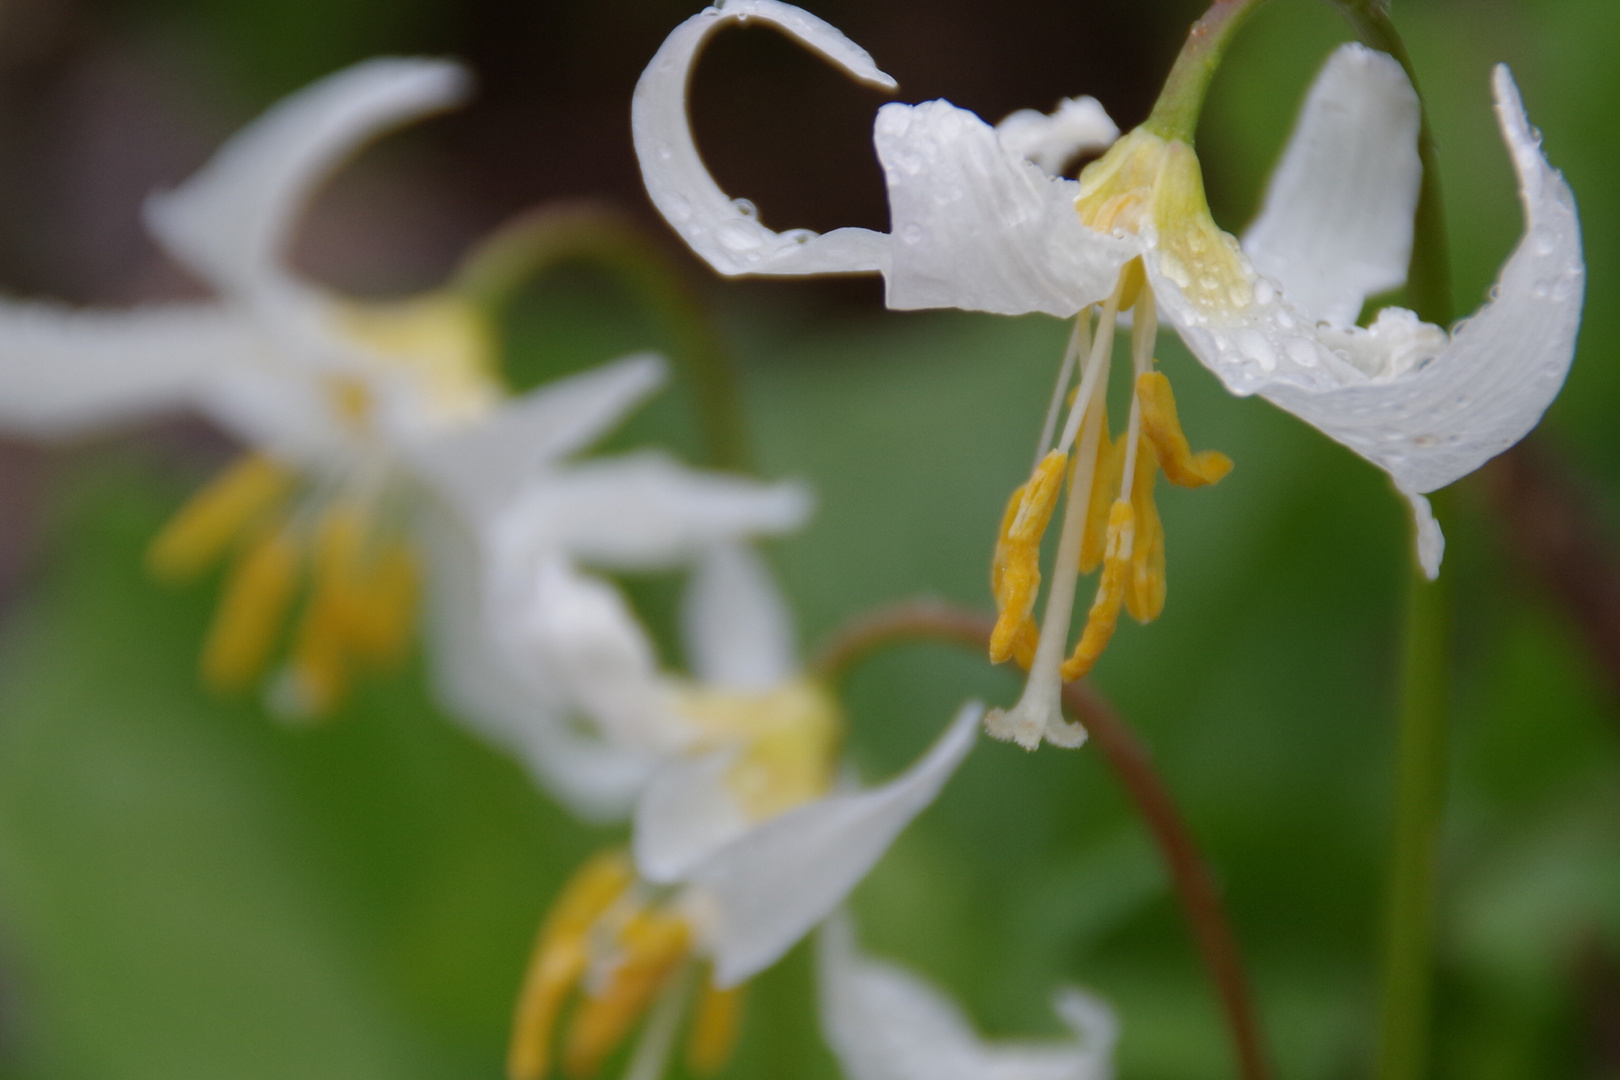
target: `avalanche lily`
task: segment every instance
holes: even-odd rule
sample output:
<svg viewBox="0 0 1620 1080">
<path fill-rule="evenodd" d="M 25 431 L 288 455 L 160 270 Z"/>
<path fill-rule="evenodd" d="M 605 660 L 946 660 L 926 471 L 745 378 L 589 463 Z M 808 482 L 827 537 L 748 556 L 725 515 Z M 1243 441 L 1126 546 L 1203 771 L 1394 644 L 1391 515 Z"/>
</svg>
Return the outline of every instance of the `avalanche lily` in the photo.
<svg viewBox="0 0 1620 1080">
<path fill-rule="evenodd" d="M 757 555 L 737 544 L 718 545 L 700 564 L 688 595 L 684 622 L 695 680 L 659 673 L 649 644 L 616 592 L 601 581 L 552 564 L 535 592 L 529 642 L 561 674 L 610 740 L 641 749 L 661 761 L 638 798 L 631 853 L 610 853 L 588 863 L 565 889 L 542 927 L 517 1007 L 508 1068 L 513 1080 L 537 1080 L 548 1071 L 562 1008 L 578 993 L 560 1053 L 569 1076 L 590 1076 L 651 1008 L 636 1060 L 646 1076 L 658 1075 L 687 1005 L 699 961 L 707 967 L 692 1023 L 690 1058 L 699 1073 L 719 1068 L 730 1052 L 742 984 L 775 961 L 835 909 L 911 820 L 931 803 L 973 744 L 983 708 L 966 705 L 931 749 L 899 777 L 866 790 L 835 784 L 843 720 L 829 692 L 797 673 L 787 613 Z"/>
<path fill-rule="evenodd" d="M 1077 319 L 1029 481 L 1014 494 L 998 541 L 992 579 L 1001 618 L 992 655 L 1030 665 L 1030 682 L 1017 708 L 990 716 L 990 732 L 1034 749 L 1042 739 L 1077 746 L 1085 732 L 1058 712 L 1058 687 L 1088 671 L 1112 633 L 1121 605 L 1146 622 L 1164 602 L 1163 539 L 1149 491 L 1154 474 L 1194 487 L 1220 479 L 1232 464 L 1218 453 L 1192 454 L 1178 424 L 1168 381 L 1154 367 L 1154 337 L 1160 319 L 1174 326 L 1190 350 L 1235 394 L 1265 396 L 1384 469 L 1413 508 L 1419 560 L 1429 576 L 1437 574 L 1444 543 L 1424 495 L 1457 480 L 1526 435 L 1556 394 L 1572 359 L 1585 271 L 1573 198 L 1561 175 L 1547 164 L 1505 66 L 1493 73 L 1498 120 L 1518 177 L 1526 229 L 1484 307 L 1449 331 L 1392 306 L 1360 326 L 1365 300 L 1405 282 L 1420 180 L 1418 99 L 1395 60 L 1355 44 L 1336 50 L 1313 86 L 1256 221 L 1241 243 L 1214 225 L 1186 117 L 1165 106 L 1120 140 L 1099 109 L 1071 101 L 1044 120 L 1020 113 L 995 127 L 945 101 L 882 106 L 873 132 L 890 199 L 891 231 L 773 232 L 713 183 L 696 152 L 684 108 L 688 76 L 702 44 L 722 25 L 753 20 L 778 27 L 868 84 L 895 87 L 866 53 L 825 22 L 776 0 L 725 0 L 676 28 L 648 67 L 635 94 L 632 125 L 649 196 L 688 244 L 724 275 L 882 272 L 893 309 L 952 307 L 1009 314 L 1036 312 Z M 1132 403 L 1125 432 L 1111 440 L 1103 407 L 1117 317 L 1130 309 Z M 1066 482 L 1069 492 L 1043 623 L 1035 625 L 1039 541 Z M 1075 651 L 1064 660 L 1077 574 L 1101 564 L 1099 587 Z M 1054 163 L 1111 140 L 1113 146 L 1073 181 L 1051 174 Z M 1066 421 L 1059 425 L 1064 399 L 1077 382 Z"/>
<path fill-rule="evenodd" d="M 940 992 L 900 966 L 861 954 L 849 917 L 840 913 L 818 932 L 818 971 L 823 1033 L 849 1080 L 1111 1080 L 1118 1027 L 1111 1010 L 1102 1002 L 1071 987 L 1058 992 L 1053 1010 L 1074 1032 L 1075 1040 L 985 1042 L 957 1006 Z"/>
</svg>

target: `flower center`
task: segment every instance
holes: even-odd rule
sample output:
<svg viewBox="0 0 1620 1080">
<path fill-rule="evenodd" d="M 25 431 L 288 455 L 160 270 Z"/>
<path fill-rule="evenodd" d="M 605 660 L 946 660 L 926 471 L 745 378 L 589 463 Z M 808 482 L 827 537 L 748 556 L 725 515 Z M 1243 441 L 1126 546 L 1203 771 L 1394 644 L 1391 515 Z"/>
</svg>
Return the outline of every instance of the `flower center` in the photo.
<svg viewBox="0 0 1620 1080">
<path fill-rule="evenodd" d="M 152 541 L 147 553 L 147 567 L 158 579 L 191 581 L 228 558 L 230 565 L 200 661 L 205 684 L 219 692 L 237 692 L 254 685 L 265 672 L 301 590 L 303 607 L 290 639 L 287 663 L 274 689 L 273 703 L 292 716 L 319 717 L 340 705 L 357 670 L 398 664 L 408 646 L 416 605 L 418 560 L 398 524 L 381 511 L 378 497 L 308 493 L 298 499 L 298 475 L 265 456 L 248 453 L 193 495 Z"/>
<path fill-rule="evenodd" d="M 401 377 L 432 422 L 447 427 L 472 422 L 487 413 L 500 399 L 500 383 L 493 368 L 494 346 L 491 330 L 478 308 L 449 293 L 431 293 L 399 301 L 367 304 L 341 303 L 332 312 L 341 333 L 363 344 L 376 361 L 381 374 Z M 334 384 L 332 391 L 338 416 L 363 423 L 369 420 L 373 405 L 363 379 L 346 379 Z"/>
<path fill-rule="evenodd" d="M 1216 482 L 1232 468 L 1231 460 L 1216 452 L 1193 454 L 1181 429 L 1167 378 L 1155 369 L 1156 305 L 1139 258 L 1124 266 L 1113 294 L 1102 307 L 1095 340 L 1091 340 L 1089 309 L 1081 313 L 1060 373 L 1032 477 L 1010 497 L 996 545 L 990 578 L 999 613 L 989 649 L 992 663 L 1013 659 L 1030 672 L 1023 696 L 1011 711 L 994 710 L 985 718 L 989 734 L 1034 749 L 1043 738 L 1061 746 L 1076 746 L 1086 738 L 1082 728 L 1061 718 L 1061 684 L 1087 675 L 1111 640 L 1122 607 L 1141 623 L 1153 620 L 1162 611 L 1166 594 L 1164 536 L 1152 489 L 1161 469 L 1172 483 L 1192 488 Z M 1116 317 L 1129 307 L 1136 310 L 1131 332 L 1132 394 L 1128 425 L 1116 439 L 1110 434 L 1105 403 Z M 1041 582 L 1040 546 L 1066 480 L 1068 495 L 1043 622 L 1037 626 L 1033 613 Z M 1065 659 L 1078 576 L 1100 567 L 1099 583 L 1079 640 Z M 1064 396 L 1070 396 L 1070 413 L 1056 444 L 1048 449 Z M 1125 198 L 1133 188 L 1097 203 L 1129 214 Z M 1078 385 L 1070 395 L 1069 386 L 1082 355 Z M 1120 167 L 1119 175 L 1136 168 L 1134 156 Z"/>
<path fill-rule="evenodd" d="M 570 1001 L 574 1002 L 561 1052 L 564 1071 L 573 1078 L 593 1076 L 648 1010 L 655 1012 L 643 1037 L 660 1056 L 668 1049 L 655 1044 L 672 1036 L 686 1004 L 694 934 L 691 920 L 674 899 L 664 897 L 637 880 L 627 854 L 617 850 L 598 855 L 576 872 L 551 909 L 536 940 L 515 1011 L 507 1068 L 510 1080 L 543 1080 L 551 1067 L 559 1020 Z M 706 978 L 691 1024 L 687 1058 L 693 1072 L 704 1075 L 718 1070 L 730 1056 L 740 1018 L 741 988 L 719 988 Z"/>
</svg>

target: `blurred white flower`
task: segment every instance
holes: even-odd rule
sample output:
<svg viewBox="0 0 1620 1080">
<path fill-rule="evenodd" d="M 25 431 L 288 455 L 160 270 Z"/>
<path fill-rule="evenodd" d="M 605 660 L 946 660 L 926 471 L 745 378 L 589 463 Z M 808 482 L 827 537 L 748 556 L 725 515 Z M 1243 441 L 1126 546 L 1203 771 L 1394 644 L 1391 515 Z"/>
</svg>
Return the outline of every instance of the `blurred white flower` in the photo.
<svg viewBox="0 0 1620 1080">
<path fill-rule="evenodd" d="M 356 65 L 291 96 L 234 137 L 190 181 L 148 201 L 147 222 L 158 243 L 212 287 L 216 299 L 105 312 L 7 300 L 0 304 L 0 427 L 56 439 L 183 407 L 201 411 L 249 446 L 249 452 L 190 501 L 155 540 L 148 556 L 153 571 L 168 579 L 192 578 L 228 557 L 232 563 L 202 660 L 205 678 L 218 689 L 246 688 L 264 671 L 306 575 L 311 581 L 287 662 L 272 686 L 272 703 L 294 715 L 319 714 L 338 703 L 357 668 L 387 662 L 408 648 L 414 624 L 420 540 L 411 535 L 426 480 L 469 520 L 481 520 L 508 501 L 550 498 L 558 515 L 595 512 L 596 540 L 645 528 L 633 508 L 651 485 L 663 492 L 692 479 L 670 462 L 654 468 L 644 458 L 565 469 L 560 461 L 600 436 L 661 382 L 664 368 L 656 356 L 632 357 L 508 400 L 499 379 L 492 331 L 481 312 L 447 290 L 382 304 L 343 299 L 289 273 L 285 258 L 300 210 L 331 169 L 374 137 L 396 126 L 461 102 L 470 80 L 456 64 L 428 59 L 379 59 Z M 755 487 L 778 520 L 784 494 Z M 714 482 L 747 500 L 742 482 Z"/>
<path fill-rule="evenodd" d="M 841 911 L 818 932 L 818 969 L 821 1021 L 824 1034 L 848 1080 L 1111 1080 L 1118 1026 L 1111 1010 L 1101 1001 L 1070 987 L 1057 993 L 1053 1010 L 1074 1032 L 1074 1040 L 985 1042 L 955 1004 L 929 984 L 897 965 L 861 954 L 849 916 Z"/>
<path fill-rule="evenodd" d="M 563 1054 L 570 1075 L 588 1075 L 658 996 L 685 999 L 687 961 L 702 960 L 711 965 L 693 1026 L 693 1055 L 707 1061 L 725 1058 L 730 1041 L 714 1010 L 735 1011 L 737 987 L 774 962 L 835 909 L 913 818 L 931 803 L 973 744 L 983 709 L 968 704 L 928 752 L 900 776 L 869 790 L 835 784 L 843 721 L 829 691 L 797 673 L 787 613 L 761 560 L 741 544 L 719 544 L 701 561 L 688 594 L 684 624 L 695 680 L 660 673 L 650 644 L 613 588 L 556 560 L 542 567 L 528 601 L 533 617 L 521 633 L 527 648 L 595 726 L 603 743 L 640 755 L 650 766 L 636 804 L 632 856 L 605 856 L 587 866 L 556 904 L 535 948 L 514 1029 L 511 1074 L 525 1080 L 545 1074 L 561 1009 L 576 989 L 580 995 Z M 665 1040 L 659 1061 L 675 1031 L 661 1029 L 656 1008 L 645 1038 Z"/>
<path fill-rule="evenodd" d="M 684 104 L 690 69 L 705 40 L 722 25 L 753 20 L 779 27 L 865 82 L 894 87 L 864 52 L 819 18 L 774 0 L 725 0 L 677 27 L 649 65 L 635 93 L 633 134 L 653 203 L 694 249 L 723 274 L 883 273 L 889 306 L 1079 316 L 1029 483 L 1013 497 L 996 558 L 996 592 L 1003 619 L 994 656 L 1034 665 L 1027 699 L 1009 715 L 992 714 L 991 732 L 1033 748 L 1044 737 L 1072 746 L 1084 736 L 1057 713 L 1058 680 L 1083 676 L 1108 640 L 1122 604 L 1145 622 L 1163 605 L 1163 536 L 1145 489 L 1158 464 L 1175 483 L 1210 483 L 1231 466 L 1217 455 L 1190 455 L 1163 375 L 1154 370 L 1153 335 L 1160 317 L 1176 328 L 1189 348 L 1234 394 L 1261 394 L 1386 470 L 1414 509 L 1420 562 L 1434 576 L 1444 544 L 1424 494 L 1451 483 L 1525 436 L 1557 393 L 1573 356 L 1585 271 L 1573 197 L 1559 173 L 1547 164 L 1505 67 L 1493 74 L 1498 118 L 1519 179 L 1526 230 L 1483 308 L 1449 332 L 1399 308 L 1385 308 L 1365 327 L 1356 322 L 1367 297 L 1404 282 L 1420 181 L 1418 99 L 1395 60 L 1355 44 L 1339 48 L 1315 82 L 1255 224 L 1241 245 L 1213 224 L 1195 153 L 1177 134 L 1137 128 L 1071 181 L 1050 174 L 1051 164 L 1114 135 L 1106 118 L 1068 102 L 1046 121 L 1049 141 L 1025 113 L 996 128 L 944 101 L 881 107 L 873 135 L 890 194 L 891 232 L 774 233 L 759 223 L 751 205 L 729 199 L 706 174 L 693 142 Z M 1116 318 L 1132 308 L 1132 412 L 1122 444 L 1109 440 L 1103 404 Z M 1044 624 L 1032 622 L 1039 543 L 1073 452 L 1077 460 Z M 1104 566 L 1097 596 L 1075 654 L 1064 662 L 1076 561 Z M 1065 425 L 1055 423 L 1078 367 L 1079 388 Z M 1093 341 L 1090 310 L 1102 307 Z"/>
</svg>

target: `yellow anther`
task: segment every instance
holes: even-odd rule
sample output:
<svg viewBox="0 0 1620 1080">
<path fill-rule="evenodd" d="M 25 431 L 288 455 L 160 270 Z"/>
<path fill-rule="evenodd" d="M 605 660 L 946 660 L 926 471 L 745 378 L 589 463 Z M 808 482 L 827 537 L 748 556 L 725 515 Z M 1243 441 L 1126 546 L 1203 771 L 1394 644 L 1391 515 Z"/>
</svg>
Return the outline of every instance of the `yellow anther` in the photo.
<svg viewBox="0 0 1620 1080">
<path fill-rule="evenodd" d="M 362 572 L 348 601 L 346 615 L 350 640 L 357 653 L 370 663 L 380 666 L 394 665 L 401 660 L 411 639 L 419 585 L 419 571 L 413 548 L 404 540 L 395 540 L 382 549 Z"/>
<path fill-rule="evenodd" d="M 1135 526 L 1135 513 L 1130 501 L 1116 499 L 1111 509 L 1108 527 L 1108 543 L 1097 593 L 1089 612 L 1086 626 L 1072 654 L 1060 668 L 1063 681 L 1073 681 L 1087 675 L 1105 649 L 1115 630 L 1129 574 Z"/>
<path fill-rule="evenodd" d="M 1027 667 L 1026 653 L 1032 658 L 1035 645 L 1031 639 L 1039 635 L 1031 618 L 1041 579 L 1039 567 L 1040 543 L 1056 504 L 1066 469 L 1068 455 L 1053 449 L 1038 463 L 1030 480 L 1013 494 L 1004 517 L 992 564 L 992 588 L 998 608 L 998 619 L 991 639 L 990 660 L 996 664 L 1018 655 L 1020 664 Z"/>
<path fill-rule="evenodd" d="M 146 551 L 146 562 L 149 572 L 160 579 L 176 581 L 195 577 L 219 560 L 247 526 L 282 502 L 292 484 L 292 474 L 267 457 L 252 454 L 242 457 L 197 491 L 157 534 Z"/>
<path fill-rule="evenodd" d="M 1127 611 L 1139 622 L 1150 622 L 1161 613 L 1166 593 L 1163 527 L 1152 495 L 1158 468 L 1153 445 L 1145 436 L 1139 439 L 1131 492 L 1131 501 L 1135 518 L 1135 532 L 1132 547 L 1130 571 L 1126 579 L 1124 602 Z"/>
<path fill-rule="evenodd" d="M 1169 481 L 1183 487 L 1197 487 L 1217 482 L 1232 470 L 1233 463 L 1227 456 L 1215 451 L 1205 451 L 1193 456 L 1186 437 L 1180 425 L 1169 381 L 1161 372 L 1146 372 L 1137 379 L 1137 392 L 1141 405 L 1143 433 L 1153 443 L 1157 458 Z"/>
<path fill-rule="evenodd" d="M 226 581 L 202 654 L 202 673 L 206 684 L 218 691 L 235 691 L 251 685 L 263 671 L 297 582 L 300 551 L 290 535 L 282 528 L 265 531 L 240 553 Z"/>
<path fill-rule="evenodd" d="M 1142 289 L 1146 283 L 1145 267 L 1139 255 L 1122 266 L 1116 289 L 1119 295 L 1118 310 L 1124 312 L 1134 307 Z"/>
<path fill-rule="evenodd" d="M 536 939 L 515 1009 L 512 1035 L 508 1055 L 509 1080 L 542 1080 L 549 1067 L 553 1029 L 566 997 L 583 974 L 588 961 L 587 938 L 594 923 L 627 890 L 635 877 L 629 860 L 621 850 L 597 855 L 576 872 L 554 905 Z"/>
<path fill-rule="evenodd" d="M 617 942 L 621 955 L 601 991 L 585 995 L 573 1018 L 564 1057 L 564 1068 L 569 1076 L 582 1079 L 594 1075 L 608 1055 L 615 1049 L 690 951 L 691 931 L 685 920 L 675 913 L 646 908 L 630 917 L 621 931 Z"/>
<path fill-rule="evenodd" d="M 1082 538 L 1079 566 L 1081 573 L 1090 573 L 1101 563 L 1106 548 L 1109 513 L 1119 488 L 1125 453 L 1126 440 L 1124 436 L 1111 442 L 1107 433 L 1107 415 L 1104 411 L 1099 438 L 1097 463 L 1091 488 L 1085 528 Z"/>
<path fill-rule="evenodd" d="M 700 1076 L 708 1076 L 718 1072 L 729 1061 L 735 1046 L 740 1025 L 744 987 L 740 986 L 724 989 L 716 988 L 712 982 L 707 984 L 699 1000 L 687 1048 L 688 1071 Z"/>
</svg>

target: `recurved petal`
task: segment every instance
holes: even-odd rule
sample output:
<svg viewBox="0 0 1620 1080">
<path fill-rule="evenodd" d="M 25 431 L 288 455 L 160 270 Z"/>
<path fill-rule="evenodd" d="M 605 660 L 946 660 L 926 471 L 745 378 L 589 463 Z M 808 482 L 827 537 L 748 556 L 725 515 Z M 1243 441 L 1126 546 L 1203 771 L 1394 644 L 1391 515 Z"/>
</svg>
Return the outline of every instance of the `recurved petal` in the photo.
<svg viewBox="0 0 1620 1080">
<path fill-rule="evenodd" d="M 768 690 L 793 677 L 798 666 L 792 617 L 764 559 L 754 549 L 743 543 L 723 542 L 708 549 L 699 560 L 689 584 L 682 611 L 683 638 L 691 670 L 701 682 L 732 690 Z"/>
<path fill-rule="evenodd" d="M 448 501 L 475 521 L 499 511 L 543 465 L 561 459 L 595 441 L 662 384 L 668 374 L 665 360 L 653 354 L 635 354 L 541 386 L 505 404 L 477 424 L 456 428 L 416 447 L 413 454 L 422 476 Z"/>
<path fill-rule="evenodd" d="M 233 291 L 260 286 L 280 273 L 278 264 L 304 202 L 332 168 L 371 139 L 395 127 L 462 102 L 471 84 L 465 70 L 453 62 L 420 58 L 379 58 L 353 65 L 286 98 L 228 141 L 200 171 L 174 190 L 152 195 L 145 208 L 148 227 L 169 252 L 219 289 Z"/>
<path fill-rule="evenodd" d="M 902 967 L 860 954 L 847 913 L 839 912 L 818 933 L 818 978 L 822 1029 L 848 1080 L 1105 1080 L 1112 1076 L 1112 1054 L 1118 1027 L 1108 1006 L 1075 990 L 1061 992 L 1055 1010 L 1075 1031 L 1078 1042 L 1060 1040 L 985 1042 L 956 1005 L 937 990 Z"/>
<path fill-rule="evenodd" d="M 1355 324 L 1366 296 L 1399 286 L 1406 279 L 1421 173 L 1417 147 L 1420 118 L 1419 101 L 1399 64 L 1389 56 L 1352 42 L 1335 51 L 1312 86 L 1293 134 L 1270 181 L 1261 213 L 1244 238 L 1243 247 L 1257 271 L 1272 278 L 1296 305 L 1319 320 L 1343 327 Z"/>
<path fill-rule="evenodd" d="M 821 236 L 804 229 L 777 234 L 760 223 L 752 205 L 724 194 L 709 174 L 694 143 L 687 112 L 687 95 L 692 67 L 707 40 L 721 27 L 755 21 L 778 28 L 861 81 L 892 91 L 897 84 L 874 65 L 871 57 L 832 26 L 797 7 L 774 0 L 726 0 L 686 20 L 671 33 L 641 76 L 632 99 L 632 136 L 650 200 L 689 245 L 723 275 L 874 272 L 887 266 L 887 236 L 867 230 L 846 227 Z"/>
<path fill-rule="evenodd" d="M 706 943 L 714 958 L 716 984 L 734 986 L 773 963 L 834 909 L 873 866 L 908 823 L 930 804 L 973 745 L 984 709 L 977 703 L 968 703 L 923 758 L 894 780 L 870 790 L 836 793 L 781 814 L 737 839 L 692 871 L 688 879 L 707 908 Z"/>
<path fill-rule="evenodd" d="M 209 388 L 233 373 L 252 369 L 265 347 L 249 326 L 217 304 L 185 304 L 135 308 L 124 311 L 78 310 L 54 304 L 0 300 L 0 424 L 10 431 L 38 437 L 65 437 L 202 403 Z"/>
<path fill-rule="evenodd" d="M 792 482 L 766 483 L 692 470 L 657 451 L 587 461 L 564 469 L 546 471 L 530 482 L 496 523 L 497 541 L 515 551 L 569 551 L 584 562 L 624 569 L 650 569 L 691 561 L 716 542 L 750 536 L 774 534 L 794 529 L 807 517 L 812 501 L 806 489 Z"/>
<path fill-rule="evenodd" d="M 1019 110 L 1005 117 L 995 128 L 1000 143 L 1008 152 L 1033 162 L 1050 175 L 1058 175 L 1082 151 L 1107 148 L 1119 137 L 1119 130 L 1095 97 L 1065 98 L 1050 115 L 1031 109 Z"/>
<path fill-rule="evenodd" d="M 1066 317 L 1111 293 L 1121 265 L 1139 250 L 1134 242 L 1094 232 L 1081 224 L 1074 206 L 1079 184 L 1050 176 L 1019 153 L 1008 151 L 994 129 L 972 113 L 940 100 L 914 106 L 890 104 L 880 108 L 873 135 L 887 183 L 891 217 L 891 259 L 887 274 L 887 306 L 897 309 L 952 307 L 1013 315 L 1036 311 Z"/>
<path fill-rule="evenodd" d="M 1265 395 L 1388 470 L 1402 491 L 1424 494 L 1457 480 L 1525 437 L 1560 390 L 1573 357 L 1583 298 L 1584 272 L 1579 226 L 1573 195 L 1561 175 L 1547 164 L 1506 67 L 1498 67 L 1494 76 L 1498 118 L 1517 171 L 1526 223 L 1524 235 L 1500 272 L 1490 300 L 1469 319 L 1458 325 L 1439 354 L 1396 377 L 1312 394 L 1287 386 L 1264 390 Z"/>
<path fill-rule="evenodd" d="M 679 880 L 716 851 L 747 833 L 754 823 L 725 784 L 726 773 L 736 758 L 736 750 L 728 749 L 693 758 L 678 758 L 665 763 L 652 777 L 636 806 L 633 840 L 634 856 L 639 873 L 654 883 L 671 883 Z"/>
</svg>

